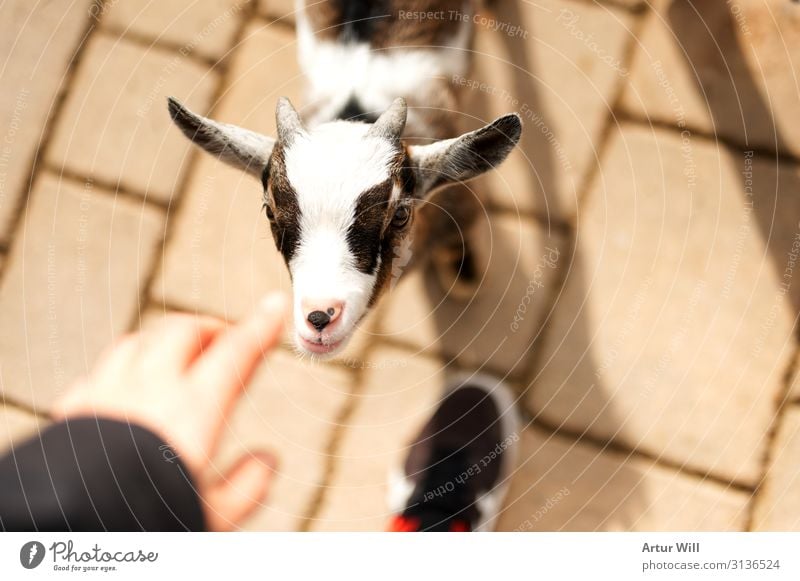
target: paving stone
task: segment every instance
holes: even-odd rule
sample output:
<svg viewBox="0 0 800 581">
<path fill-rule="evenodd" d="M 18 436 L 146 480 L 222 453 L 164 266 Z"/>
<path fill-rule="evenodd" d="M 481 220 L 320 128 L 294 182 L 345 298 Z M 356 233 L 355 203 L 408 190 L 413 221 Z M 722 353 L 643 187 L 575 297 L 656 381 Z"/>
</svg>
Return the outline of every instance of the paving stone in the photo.
<svg viewBox="0 0 800 581">
<path fill-rule="evenodd" d="M 756 500 L 753 523 L 753 530 L 766 531 L 800 531 L 800 475 L 797 470 L 797 459 L 800 452 L 800 408 L 794 406 L 789 408 L 783 418 L 771 451 L 771 460 L 765 481 L 760 489 Z"/>
<path fill-rule="evenodd" d="M 142 202 L 115 197 L 97 187 L 59 179 L 56 175 L 45 173 L 37 178 L 22 226 L 8 258 L 0 292 L 0 359 L 2 363 L 1 390 L 15 401 L 46 410 L 54 397 L 62 393 L 76 376 L 86 373 L 101 350 L 118 334 L 126 330 L 137 312 L 142 287 L 150 272 L 163 234 L 163 215 Z"/>
<path fill-rule="evenodd" d="M 334 473 L 327 485 L 320 510 L 312 526 L 312 530 L 385 530 L 389 516 L 386 502 L 388 473 L 391 467 L 402 461 L 406 447 L 429 417 L 442 394 L 444 376 L 441 363 L 397 348 L 379 347 L 366 359 L 361 388 L 356 396 L 356 406 L 352 414 L 343 425 Z"/>
<path fill-rule="evenodd" d="M 477 265 L 489 265 L 472 300 L 452 298 L 441 290 L 441 285 L 430 271 L 419 269 L 409 273 L 388 295 L 385 315 L 381 320 L 380 334 L 389 339 L 402 341 L 417 349 L 443 353 L 469 367 L 483 367 L 502 372 L 523 372 L 529 366 L 530 348 L 548 307 L 558 265 L 562 258 L 563 238 L 554 232 L 549 235 L 541 228 L 528 221 L 508 216 L 487 218 L 483 216 L 473 237 Z"/>
<path fill-rule="evenodd" d="M 258 9 L 260 13 L 270 18 L 277 19 L 281 19 L 281 22 L 295 24 L 295 10 L 296 12 L 295 0 L 258 0 Z"/>
<path fill-rule="evenodd" d="M 464 109 L 475 117 L 470 124 L 475 125 L 512 111 L 519 111 L 524 124 L 521 146 L 485 183 L 495 204 L 505 208 L 533 211 L 560 220 L 575 214 L 578 188 L 585 173 L 597 163 L 595 146 L 610 108 L 610 101 L 628 74 L 621 63 L 632 20 L 628 13 L 586 3 L 547 0 L 533 3 L 497 2 L 492 13 L 485 14 L 495 25 L 477 25 L 473 72 L 456 84 L 464 84 Z"/>
<path fill-rule="evenodd" d="M 166 109 L 166 95 L 177 96 L 194 110 L 203 113 L 210 105 L 217 74 L 181 55 L 158 48 L 145 49 L 138 45 L 102 34 L 96 34 L 92 38 L 77 72 L 46 156 L 50 164 L 137 192 L 164 203 L 169 201 L 180 181 L 181 171 L 187 160 L 190 144 L 173 126 Z"/>
<path fill-rule="evenodd" d="M 688 476 L 649 462 L 560 437 L 532 428 L 525 431 L 521 440 L 518 468 L 513 478 L 498 528 L 503 531 L 734 531 L 744 530 L 749 494 L 711 482 Z"/>
<path fill-rule="evenodd" d="M 72 1 L 69 10 L 64 10 L 64 4 L 49 2 L 41 3 L 24 0 L 10 0 L 3 3 L 3 17 L 0 21 L 0 52 L 3 56 L 3 89 L 0 95 L 0 242 L 5 243 L 9 239 L 20 197 L 26 192 L 32 163 L 56 97 L 66 79 L 65 73 L 76 49 L 80 44 L 89 20 L 89 10 L 93 0 Z"/>
<path fill-rule="evenodd" d="M 676 133 L 625 125 L 622 131 L 614 134 L 601 172 L 590 193 L 578 227 L 578 251 L 539 354 L 540 368 L 534 377 L 529 401 L 533 411 L 553 424 L 618 442 L 696 469 L 753 486 L 758 478 L 765 436 L 771 421 L 774 403 L 796 344 L 792 337 L 792 324 L 800 299 L 800 287 L 792 284 L 787 256 L 797 235 L 800 200 L 788 195 L 775 196 L 777 182 L 790 193 L 798 178 L 798 168 L 783 164 L 778 172 L 773 161 L 743 158 L 698 138 L 685 141 Z"/>
<path fill-rule="evenodd" d="M 119 2 L 111 2 L 102 19 L 103 25 L 123 35 L 143 35 L 156 40 L 179 46 L 188 53 L 195 53 L 205 57 L 219 58 L 225 54 L 233 42 L 238 21 L 249 0 L 197 0 L 190 3 L 152 1 L 147 3 Z"/>
<path fill-rule="evenodd" d="M 47 422 L 34 415 L 10 406 L 0 404 L 0 457 L 8 453 L 10 449 L 23 443 L 29 438 L 37 435 L 40 431 L 46 427 Z"/>
<path fill-rule="evenodd" d="M 693 5 L 677 2 L 662 3 L 658 11 L 648 19 L 641 37 L 642 47 L 637 53 L 632 68 L 631 83 L 624 96 L 624 109 L 631 115 L 673 125 L 684 123 L 690 128 L 732 139 L 746 147 L 778 150 L 796 155 L 800 154 L 800 131 L 793 113 L 800 105 L 800 96 L 794 72 L 800 68 L 800 5 L 782 0 L 737 0 L 733 2 L 710 2 Z"/>
<path fill-rule="evenodd" d="M 247 451 L 270 450 L 279 456 L 280 464 L 273 489 L 266 504 L 245 526 L 248 530 L 298 530 L 303 526 L 318 492 L 325 480 L 329 445 L 338 427 L 338 418 L 352 388 L 352 374 L 338 366 L 301 362 L 291 353 L 275 352 L 262 366 L 253 383 L 235 413 L 222 448 L 218 466 L 228 466 Z"/>
</svg>

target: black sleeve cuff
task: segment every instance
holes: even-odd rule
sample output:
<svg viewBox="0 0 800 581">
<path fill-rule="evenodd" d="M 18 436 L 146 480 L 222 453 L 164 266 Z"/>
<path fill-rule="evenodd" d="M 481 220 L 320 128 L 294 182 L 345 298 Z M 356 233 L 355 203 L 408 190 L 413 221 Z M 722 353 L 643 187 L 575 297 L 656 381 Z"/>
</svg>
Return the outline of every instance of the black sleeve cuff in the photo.
<svg viewBox="0 0 800 581">
<path fill-rule="evenodd" d="M 8 531 L 36 530 L 41 531 L 77 530 L 150 531 L 204 530 L 204 518 L 196 490 L 187 470 L 175 452 L 155 434 L 137 425 L 108 419 L 80 418 L 53 425 L 33 439 L 16 448 L 0 460 L 0 529 Z"/>
</svg>

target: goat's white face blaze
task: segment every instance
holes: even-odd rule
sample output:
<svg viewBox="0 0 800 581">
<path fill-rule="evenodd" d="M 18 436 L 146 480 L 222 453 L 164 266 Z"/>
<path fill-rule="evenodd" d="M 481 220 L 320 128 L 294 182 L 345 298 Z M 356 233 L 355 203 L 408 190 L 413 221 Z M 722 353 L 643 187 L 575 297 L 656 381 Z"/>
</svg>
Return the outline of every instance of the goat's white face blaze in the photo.
<svg viewBox="0 0 800 581">
<path fill-rule="evenodd" d="M 416 203 L 434 191 L 454 182 L 469 180 L 502 162 L 520 138 L 521 122 L 517 115 L 507 115 L 478 130 L 427 145 L 405 146 L 400 139 L 406 120 L 406 104 L 399 98 L 374 124 L 337 120 L 306 130 L 288 100 L 280 99 L 277 111 L 278 139 L 200 117 L 171 99 L 168 107 L 174 122 L 194 143 L 232 165 L 261 178 L 264 189 L 264 203 L 275 243 L 285 260 L 293 281 L 295 342 L 299 351 L 321 357 L 330 356 L 342 349 L 365 314 L 388 285 L 396 249 L 407 241 Z"/>
<path fill-rule="evenodd" d="M 347 238 L 359 234 L 353 230 L 359 202 L 363 193 L 387 183 L 395 199 L 399 192 L 391 186 L 392 164 L 399 152 L 391 141 L 366 134 L 371 125 L 341 121 L 321 125 L 308 132 L 301 132 L 284 151 L 286 178 L 296 196 L 299 213 L 299 231 L 297 245 L 288 265 L 293 282 L 296 341 L 299 348 L 320 355 L 339 350 L 351 335 L 356 325 L 365 315 L 377 281 L 380 263 L 370 273 L 358 268 L 358 260 Z M 323 313 L 327 304 L 339 304 L 341 309 L 335 320 L 320 330 L 307 322 L 310 313 L 305 305 L 318 305 Z M 386 208 L 377 209 L 384 217 Z M 373 240 L 371 244 L 380 244 L 380 240 Z"/>
</svg>

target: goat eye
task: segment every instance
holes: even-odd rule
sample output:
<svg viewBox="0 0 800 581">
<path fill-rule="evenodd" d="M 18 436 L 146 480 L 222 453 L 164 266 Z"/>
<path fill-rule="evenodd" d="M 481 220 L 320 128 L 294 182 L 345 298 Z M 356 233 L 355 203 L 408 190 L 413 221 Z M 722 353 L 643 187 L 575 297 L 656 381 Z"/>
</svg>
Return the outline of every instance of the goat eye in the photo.
<svg viewBox="0 0 800 581">
<path fill-rule="evenodd" d="M 400 228 L 404 226 L 408 223 L 411 216 L 410 209 L 406 206 L 401 206 L 396 210 L 392 219 L 392 226 L 396 228 Z"/>
<path fill-rule="evenodd" d="M 271 207 L 266 203 L 264 203 L 263 206 L 265 212 L 267 217 L 270 222 L 274 221 L 274 214 Z"/>
</svg>

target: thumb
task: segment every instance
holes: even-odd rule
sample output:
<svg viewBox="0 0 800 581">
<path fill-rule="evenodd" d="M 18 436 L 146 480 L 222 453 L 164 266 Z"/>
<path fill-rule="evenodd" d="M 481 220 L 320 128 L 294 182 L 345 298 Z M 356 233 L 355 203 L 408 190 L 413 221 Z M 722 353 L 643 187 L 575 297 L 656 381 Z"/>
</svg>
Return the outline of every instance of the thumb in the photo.
<svg viewBox="0 0 800 581">
<path fill-rule="evenodd" d="M 243 521 L 262 505 L 271 485 L 278 462 L 273 455 L 264 452 L 244 454 L 220 481 L 210 485 L 204 495 L 206 519 L 208 531 L 227 531 L 237 529 Z"/>
</svg>

